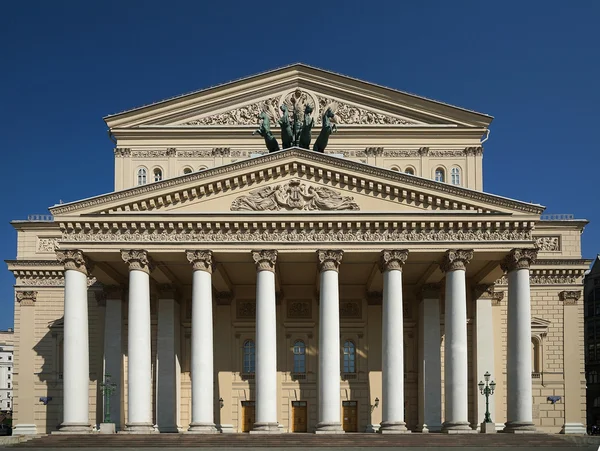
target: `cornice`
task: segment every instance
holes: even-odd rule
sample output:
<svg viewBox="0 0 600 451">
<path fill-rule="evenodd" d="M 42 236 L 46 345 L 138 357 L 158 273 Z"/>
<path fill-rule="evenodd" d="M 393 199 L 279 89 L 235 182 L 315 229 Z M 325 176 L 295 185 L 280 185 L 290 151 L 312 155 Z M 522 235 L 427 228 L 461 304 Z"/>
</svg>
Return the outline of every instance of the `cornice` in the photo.
<svg viewBox="0 0 600 451">
<path fill-rule="evenodd" d="M 211 194 L 231 190 L 263 180 L 272 180 L 280 178 L 284 175 L 306 176 L 319 180 L 349 187 L 350 189 L 367 190 L 373 195 L 386 197 L 444 210 L 470 210 L 484 212 L 493 211 L 474 204 L 483 203 L 492 206 L 538 215 L 543 211 L 544 207 L 526 203 L 390 170 L 297 148 L 292 148 L 251 159 L 245 160 L 150 184 L 67 204 L 57 205 L 49 209 L 54 216 L 71 214 L 87 208 L 107 206 L 97 212 L 132 211 L 152 211 L 165 206 L 187 202 Z M 263 165 L 278 162 L 282 165 L 264 169 Z M 443 196 L 457 196 L 460 200 L 449 200 Z M 218 181 L 210 178 L 220 175 L 226 176 Z M 137 196 L 153 194 L 144 199 L 136 199 Z M 431 190 L 431 194 L 422 194 L 421 189 Z M 355 171 L 357 175 L 349 175 L 346 171 Z M 170 188 L 179 188 L 170 192 L 162 192 Z M 284 161 L 291 158 L 298 158 L 298 161 Z M 373 181 L 374 177 L 380 178 L 381 182 Z M 239 172 L 251 169 L 256 169 L 246 173 Z M 127 201 L 117 205 L 113 204 L 119 201 Z"/>
</svg>

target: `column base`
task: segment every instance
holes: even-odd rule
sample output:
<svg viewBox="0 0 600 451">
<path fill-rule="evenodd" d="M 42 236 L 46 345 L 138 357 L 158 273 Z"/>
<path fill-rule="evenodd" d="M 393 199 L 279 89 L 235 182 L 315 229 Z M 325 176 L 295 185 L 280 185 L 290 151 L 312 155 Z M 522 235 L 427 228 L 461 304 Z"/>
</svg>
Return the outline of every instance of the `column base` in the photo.
<svg viewBox="0 0 600 451">
<path fill-rule="evenodd" d="M 59 427 L 58 431 L 53 431 L 52 434 L 88 434 L 92 432 L 91 424 L 81 423 L 62 423 Z"/>
<path fill-rule="evenodd" d="M 191 434 L 215 434 L 219 433 L 214 423 L 190 423 L 188 430 L 184 433 Z"/>
<path fill-rule="evenodd" d="M 581 434 L 586 435 L 587 433 L 586 427 L 581 423 L 565 423 L 562 427 L 560 433 L 563 434 Z"/>
<path fill-rule="evenodd" d="M 279 434 L 283 431 L 279 428 L 279 424 L 276 422 L 262 422 L 258 423 L 254 423 L 253 429 L 250 432 L 250 434 Z"/>
<path fill-rule="evenodd" d="M 477 431 L 472 429 L 469 423 L 465 421 L 466 422 L 444 422 L 442 425 L 441 432 L 449 434 L 470 434 L 477 433 Z"/>
<path fill-rule="evenodd" d="M 226 433 L 235 433 L 234 428 L 232 424 L 221 424 L 217 426 L 218 431 L 225 434 Z"/>
<path fill-rule="evenodd" d="M 154 428 L 154 426 L 150 423 L 126 423 L 124 431 L 119 431 L 120 434 L 149 434 L 158 433 L 158 430 Z"/>
<path fill-rule="evenodd" d="M 13 436 L 22 435 L 37 435 L 37 426 L 34 424 L 18 424 L 14 427 L 13 432 L 12 431 Z"/>
<path fill-rule="evenodd" d="M 377 433 L 380 427 L 380 424 L 370 424 L 368 425 L 367 426 L 365 432 L 368 433 Z"/>
<path fill-rule="evenodd" d="M 534 423 L 530 422 L 518 422 L 510 421 L 505 423 L 505 426 L 503 430 L 504 433 L 527 434 L 528 433 L 536 433 L 536 429 Z"/>
<path fill-rule="evenodd" d="M 380 428 L 378 432 L 382 434 L 404 434 L 412 432 L 406 428 L 406 422 L 393 422 L 385 421 L 381 423 Z"/>
<path fill-rule="evenodd" d="M 344 434 L 345 432 L 342 427 L 341 423 L 337 422 L 322 422 L 317 424 L 315 434 Z"/>
</svg>

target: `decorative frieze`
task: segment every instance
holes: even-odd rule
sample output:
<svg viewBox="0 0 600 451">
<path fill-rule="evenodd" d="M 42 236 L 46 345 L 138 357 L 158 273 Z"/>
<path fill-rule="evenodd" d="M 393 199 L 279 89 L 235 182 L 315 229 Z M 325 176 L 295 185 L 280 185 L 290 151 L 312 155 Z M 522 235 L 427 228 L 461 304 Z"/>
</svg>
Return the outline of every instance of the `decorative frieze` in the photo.
<svg viewBox="0 0 600 451">
<path fill-rule="evenodd" d="M 36 249 L 38 253 L 55 253 L 60 237 L 37 237 L 37 245 Z"/>
<path fill-rule="evenodd" d="M 167 158 L 169 155 L 169 149 L 147 149 L 143 150 L 131 150 L 131 156 L 135 158 L 143 158 L 147 159 L 158 158 Z"/>
<path fill-rule="evenodd" d="M 341 263 L 344 251 L 340 250 L 318 250 L 317 253 L 318 259 L 318 263 L 319 271 L 324 271 L 333 270 L 339 272 L 339 267 Z"/>
<path fill-rule="evenodd" d="M 420 156 L 420 154 L 418 150 L 396 149 L 394 150 L 384 150 L 383 155 L 384 157 L 401 158 L 415 158 Z"/>
<path fill-rule="evenodd" d="M 348 300 L 346 301 L 340 301 L 340 317 L 350 319 L 362 319 L 362 300 Z"/>
<path fill-rule="evenodd" d="M 393 270 L 402 270 L 402 267 L 405 263 L 408 257 L 409 250 L 383 250 L 380 255 L 379 266 L 381 272 Z"/>
<path fill-rule="evenodd" d="M 530 285 L 581 285 L 583 278 L 583 274 L 585 270 L 547 269 L 530 269 Z M 508 279 L 505 274 L 494 283 L 497 285 L 508 285 Z"/>
<path fill-rule="evenodd" d="M 23 306 L 34 306 L 37 299 L 37 291 L 17 291 L 16 294 L 16 298 L 20 305 Z"/>
<path fill-rule="evenodd" d="M 236 317 L 239 319 L 254 319 L 256 316 L 256 302 L 252 300 L 238 300 L 236 303 Z"/>
<path fill-rule="evenodd" d="M 416 124 L 416 122 L 386 114 L 377 112 L 349 104 L 339 100 L 320 96 L 317 96 L 320 111 L 325 111 L 329 106 L 334 105 L 335 117 L 338 124 L 359 125 L 399 125 Z"/>
<path fill-rule="evenodd" d="M 116 158 L 130 157 L 131 155 L 131 149 L 129 148 L 115 148 L 114 150 L 114 154 Z"/>
<path fill-rule="evenodd" d="M 91 270 L 91 264 L 88 259 L 84 256 L 82 251 L 78 250 L 57 250 L 56 253 L 57 258 L 60 263 L 64 265 L 65 270 L 73 270 L 81 272 L 86 275 L 88 275 L 88 270 Z"/>
<path fill-rule="evenodd" d="M 322 186 L 307 184 L 297 178 L 284 184 L 272 185 L 253 191 L 248 195 L 238 197 L 231 203 L 231 211 L 251 211 L 312 210 L 359 210 L 358 205 L 351 196 L 343 196 L 335 190 Z"/>
<path fill-rule="evenodd" d="M 64 231 L 62 241 L 77 243 L 111 242 L 148 243 L 168 242 L 189 243 L 226 243 L 249 242 L 262 243 L 266 242 L 275 243 L 289 242 L 300 243 L 324 243 L 328 242 L 347 243 L 383 243 L 436 242 L 441 243 L 464 242 L 519 242 L 531 240 L 531 230 L 444 230 L 426 229 L 408 230 L 390 226 L 376 229 L 365 227 L 347 230 L 342 227 L 329 228 L 312 222 L 289 224 L 288 228 L 269 229 L 265 223 L 251 223 L 257 226 L 245 228 L 242 223 L 236 223 L 238 228 L 233 227 L 232 223 L 220 230 L 197 230 L 187 228 L 186 224 L 171 230 L 151 228 L 133 232 L 134 228 L 115 232 L 110 229 L 97 231 L 90 233 L 70 229 Z M 398 226 L 405 223 L 399 222 Z"/>
<path fill-rule="evenodd" d="M 537 249 L 514 249 L 501 261 L 501 267 L 503 271 L 508 272 L 515 270 L 522 269 L 529 269 L 531 265 L 537 257 Z"/>
<path fill-rule="evenodd" d="M 430 150 L 428 154 L 429 157 L 438 158 L 451 158 L 464 157 L 465 155 L 463 150 Z"/>
<path fill-rule="evenodd" d="M 287 317 L 297 319 L 312 319 L 312 310 L 311 308 L 312 304 L 310 301 L 300 300 L 290 300 L 287 304 Z"/>
<path fill-rule="evenodd" d="M 277 250 L 262 250 L 260 251 L 252 251 L 252 257 L 256 265 L 257 271 L 261 271 L 265 270 L 268 271 L 275 272 L 275 268 L 277 257 Z"/>
<path fill-rule="evenodd" d="M 213 149 L 188 149 L 186 150 L 177 150 L 175 155 L 179 158 L 207 158 L 213 156 Z"/>
<path fill-rule="evenodd" d="M 581 296 L 581 291 L 562 291 L 558 294 L 561 301 L 562 301 L 564 305 L 576 305 Z"/>
<path fill-rule="evenodd" d="M 469 156 L 481 156 L 483 153 L 483 147 L 479 146 L 475 146 L 477 147 L 466 147 L 464 150 L 464 155 Z"/>
<path fill-rule="evenodd" d="M 131 249 L 129 250 L 121 250 L 121 256 L 124 262 L 129 265 L 129 270 L 140 270 L 145 272 L 149 274 L 154 268 L 152 261 L 146 250 L 136 249 Z"/>
<path fill-rule="evenodd" d="M 382 156 L 384 153 L 384 147 L 366 147 L 364 153 L 368 156 Z"/>
<path fill-rule="evenodd" d="M 212 149 L 212 156 L 217 157 L 215 156 L 223 157 L 230 156 L 231 151 L 230 147 L 216 147 Z"/>
<path fill-rule="evenodd" d="M 561 251 L 560 236 L 535 236 L 536 246 L 540 252 L 557 252 Z"/>
<path fill-rule="evenodd" d="M 474 250 L 462 249 L 454 249 L 446 251 L 440 267 L 443 272 L 447 272 L 457 270 L 466 270 L 466 265 L 470 262 L 473 257 Z"/>
<path fill-rule="evenodd" d="M 213 268 L 213 255 L 212 251 L 208 250 L 186 250 L 186 256 L 188 260 L 192 265 L 194 270 L 198 270 L 207 272 L 212 274 Z"/>
</svg>

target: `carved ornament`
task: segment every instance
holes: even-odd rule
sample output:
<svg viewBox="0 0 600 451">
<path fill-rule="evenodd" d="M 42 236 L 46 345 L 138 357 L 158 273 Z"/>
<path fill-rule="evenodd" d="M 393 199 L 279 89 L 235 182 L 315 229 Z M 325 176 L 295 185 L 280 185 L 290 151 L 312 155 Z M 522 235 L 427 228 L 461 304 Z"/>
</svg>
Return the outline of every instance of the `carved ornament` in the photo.
<svg viewBox="0 0 600 451">
<path fill-rule="evenodd" d="M 318 261 L 318 265 L 320 272 L 324 271 L 333 270 L 339 273 L 339 267 L 341 263 L 344 251 L 340 250 L 317 250 Z"/>
<path fill-rule="evenodd" d="M 55 253 L 60 237 L 37 237 L 37 252 L 42 253 Z"/>
<path fill-rule="evenodd" d="M 37 291 L 20 291 L 16 292 L 16 298 L 20 305 L 23 306 L 34 306 L 37 299 Z"/>
<path fill-rule="evenodd" d="M 237 197 L 231 204 L 231 211 L 260 211 L 301 210 L 360 210 L 353 197 L 343 196 L 336 191 L 326 187 L 308 184 L 298 179 L 294 179 L 285 184 L 272 185 L 253 191 L 248 195 Z"/>
<path fill-rule="evenodd" d="M 268 271 L 275 272 L 275 268 L 277 257 L 277 250 L 262 250 L 260 251 L 252 251 L 252 257 L 256 265 L 257 271 L 261 271 L 265 270 Z"/>
<path fill-rule="evenodd" d="M 466 147 L 464 150 L 464 154 L 467 156 L 481 156 L 483 153 L 483 149 L 480 145 L 475 147 Z"/>
<path fill-rule="evenodd" d="M 344 301 L 340 302 L 340 307 L 339 309 L 340 313 L 340 317 L 345 318 L 349 318 L 358 319 L 362 318 L 362 302 L 359 300 L 350 300 L 348 301 Z"/>
<path fill-rule="evenodd" d="M 399 125 L 416 124 L 416 122 L 401 118 L 396 117 L 365 109 L 365 108 L 352 105 L 339 100 L 325 97 L 317 96 L 320 110 L 324 112 L 329 105 L 336 105 L 335 112 L 338 124 L 359 125 Z"/>
<path fill-rule="evenodd" d="M 395 270 L 401 270 L 407 259 L 409 251 L 407 250 L 383 250 L 380 255 L 379 266 L 382 273 L 386 271 Z"/>
<path fill-rule="evenodd" d="M 576 305 L 581 296 L 581 291 L 562 291 L 558 294 L 560 299 L 564 304 L 565 305 Z"/>
<path fill-rule="evenodd" d="M 205 158 L 213 156 L 213 149 L 191 149 L 189 150 L 177 150 L 175 155 L 179 158 Z"/>
<path fill-rule="evenodd" d="M 237 318 L 244 319 L 254 319 L 256 316 L 256 301 L 243 301 L 245 300 L 239 301 L 239 299 L 236 303 L 236 314 Z"/>
<path fill-rule="evenodd" d="M 210 274 L 212 274 L 214 262 L 213 261 L 213 255 L 212 251 L 208 250 L 187 250 L 186 255 L 188 260 L 193 266 L 194 271 L 198 270 L 207 272 Z"/>
<path fill-rule="evenodd" d="M 129 148 L 116 148 L 115 147 L 114 152 L 115 157 L 130 157 L 131 155 L 131 149 Z"/>
<path fill-rule="evenodd" d="M 81 272 L 87 276 L 89 268 L 91 271 L 91 266 L 89 260 L 84 256 L 82 251 L 78 250 L 60 250 L 55 252 L 58 260 L 61 264 L 64 264 L 65 270 L 73 270 Z"/>
<path fill-rule="evenodd" d="M 212 156 L 217 156 L 222 157 L 229 156 L 231 151 L 230 147 L 216 147 L 212 149 Z"/>
<path fill-rule="evenodd" d="M 384 147 L 366 147 L 364 153 L 368 156 L 382 156 L 384 153 Z"/>
<path fill-rule="evenodd" d="M 536 246 L 540 252 L 557 252 L 561 250 L 560 241 L 560 236 L 539 236 L 535 238 Z"/>
<path fill-rule="evenodd" d="M 287 314 L 288 318 L 308 319 L 312 318 L 311 305 L 311 301 L 298 301 L 294 300 L 292 301 L 288 301 L 287 310 Z"/>
<path fill-rule="evenodd" d="M 454 250 L 448 250 L 445 254 L 442 262 L 440 266 L 443 272 L 447 272 L 457 270 L 466 270 L 466 265 L 470 262 L 473 257 L 474 250 L 460 249 Z"/>
<path fill-rule="evenodd" d="M 129 250 L 121 250 L 121 256 L 124 262 L 129 265 L 129 270 L 140 270 L 150 274 L 154 268 L 152 261 L 146 250 L 136 249 Z"/>
<path fill-rule="evenodd" d="M 501 261 L 501 267 L 503 271 L 508 272 L 515 270 L 524 269 L 529 269 L 531 265 L 537 257 L 538 249 L 514 249 Z"/>
</svg>

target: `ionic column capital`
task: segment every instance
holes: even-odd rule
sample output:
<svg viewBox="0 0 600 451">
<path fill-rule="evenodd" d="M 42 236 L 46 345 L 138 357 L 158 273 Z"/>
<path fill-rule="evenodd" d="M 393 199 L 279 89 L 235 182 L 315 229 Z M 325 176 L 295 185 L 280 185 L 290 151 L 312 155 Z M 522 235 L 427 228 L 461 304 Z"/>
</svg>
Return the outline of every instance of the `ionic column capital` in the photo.
<svg viewBox="0 0 600 451">
<path fill-rule="evenodd" d="M 208 250 L 187 250 L 186 255 L 188 260 L 192 265 L 194 271 L 198 270 L 207 272 L 210 274 L 212 274 L 214 264 L 212 251 Z"/>
<path fill-rule="evenodd" d="M 257 271 L 261 271 L 265 270 L 268 271 L 275 272 L 275 268 L 278 252 L 275 250 L 263 250 L 259 251 L 252 251 L 252 257 L 256 265 Z"/>
<path fill-rule="evenodd" d="M 386 271 L 395 270 L 401 270 L 407 259 L 409 251 L 405 249 L 401 250 L 385 250 L 381 251 L 379 263 L 379 268 L 382 273 Z"/>
<path fill-rule="evenodd" d="M 89 270 L 90 272 L 92 268 L 92 264 L 87 257 L 86 258 L 81 250 L 57 250 L 56 255 L 59 262 L 65 266 L 65 270 L 73 270 L 81 272 L 87 276 Z"/>
<path fill-rule="evenodd" d="M 470 262 L 473 257 L 474 251 L 471 249 L 454 249 L 446 251 L 443 260 L 440 266 L 442 271 L 446 273 L 447 272 L 457 270 L 466 270 L 466 265 Z"/>
<path fill-rule="evenodd" d="M 23 306 L 34 306 L 37 299 L 37 291 L 20 291 L 16 292 L 16 298 L 20 305 Z"/>
<path fill-rule="evenodd" d="M 318 261 L 318 265 L 320 272 L 332 270 L 339 272 L 339 267 L 341 263 L 344 251 L 340 250 L 317 250 Z"/>
<path fill-rule="evenodd" d="M 154 268 L 154 266 L 151 258 L 146 250 L 136 249 L 131 249 L 129 250 L 121 250 L 121 256 L 124 262 L 128 264 L 130 271 L 135 270 L 140 270 L 145 272 L 149 274 Z"/>
<path fill-rule="evenodd" d="M 504 272 L 510 272 L 514 270 L 523 269 L 529 269 L 531 265 L 537 257 L 538 250 L 534 248 L 528 249 L 515 249 L 511 250 L 509 254 L 503 259 L 501 263 L 501 267 Z"/>
</svg>

